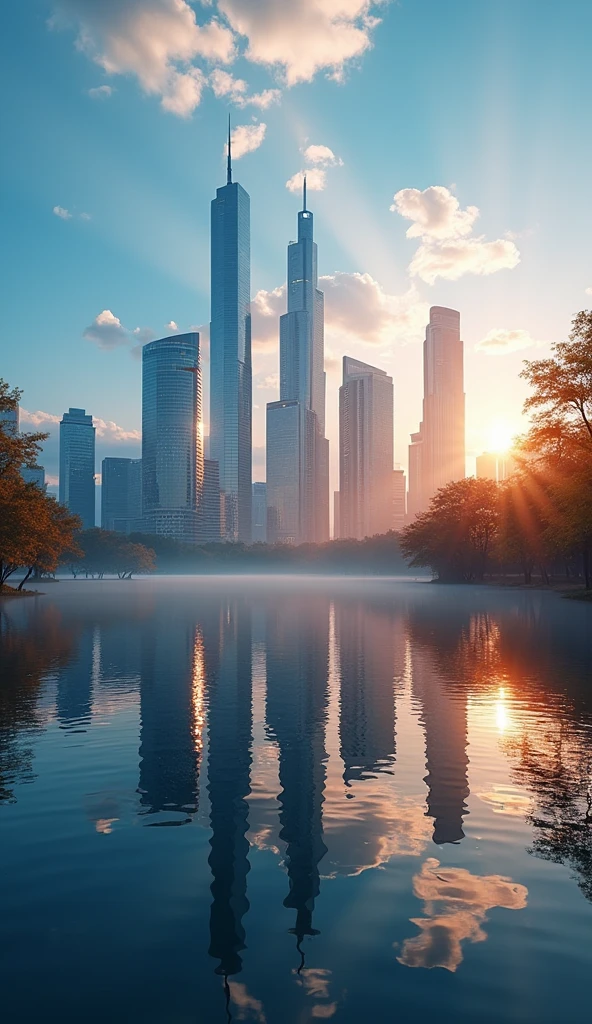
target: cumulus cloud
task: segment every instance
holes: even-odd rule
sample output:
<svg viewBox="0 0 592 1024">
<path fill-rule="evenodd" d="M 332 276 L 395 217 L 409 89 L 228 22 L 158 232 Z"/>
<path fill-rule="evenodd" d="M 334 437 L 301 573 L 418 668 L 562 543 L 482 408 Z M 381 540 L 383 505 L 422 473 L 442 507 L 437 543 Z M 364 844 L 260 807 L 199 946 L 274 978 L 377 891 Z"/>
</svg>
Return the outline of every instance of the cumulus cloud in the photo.
<svg viewBox="0 0 592 1024">
<path fill-rule="evenodd" d="M 534 339 L 527 330 L 520 329 L 510 330 L 501 328 L 497 328 L 489 331 L 475 346 L 475 351 L 482 351 L 490 355 L 502 355 L 545 343 Z"/>
<path fill-rule="evenodd" d="M 178 332 L 179 328 L 177 324 L 174 320 L 170 320 L 166 325 L 165 323 L 165 329 L 170 330 L 174 332 Z"/>
<path fill-rule="evenodd" d="M 465 211 L 461 209 L 458 199 L 444 186 L 431 186 L 423 191 L 413 188 L 403 189 L 396 193 L 390 210 L 413 222 L 406 234 L 408 238 L 427 237 L 438 239 L 449 239 L 469 235 L 479 214 L 479 208 L 470 205 Z"/>
<path fill-rule="evenodd" d="M 279 376 L 277 373 L 273 373 L 266 376 L 260 381 L 257 384 L 257 389 L 262 390 L 279 390 Z"/>
<path fill-rule="evenodd" d="M 250 125 L 239 125 L 231 131 L 231 138 L 232 156 L 236 161 L 248 153 L 258 149 L 265 137 L 267 125 L 262 123 Z M 227 144 L 224 149 L 225 156 L 227 152 Z"/>
<path fill-rule="evenodd" d="M 141 442 L 141 433 L 138 429 L 132 430 L 128 430 L 122 427 L 112 420 L 106 420 L 97 417 L 93 417 L 93 424 L 96 429 L 97 438 L 101 438 L 105 441 L 118 443 L 137 442 Z"/>
<path fill-rule="evenodd" d="M 328 146 L 311 144 L 303 150 L 303 154 L 307 163 L 326 165 L 343 165 L 343 161 L 338 157 L 333 152 Z"/>
<path fill-rule="evenodd" d="M 344 346 L 357 342 L 378 346 L 390 346 L 397 342 L 415 341 L 422 337 L 429 314 L 428 304 L 422 301 L 414 287 L 401 295 L 388 294 L 370 274 L 337 272 L 319 278 L 319 286 L 325 294 L 325 337 L 328 344 L 326 351 L 326 362 L 331 364 L 331 351 L 343 350 Z M 279 318 L 286 310 L 286 285 L 272 290 L 260 290 L 251 302 L 253 349 L 260 352 L 277 347 L 279 334 Z"/>
<path fill-rule="evenodd" d="M 326 185 L 326 171 L 322 168 L 316 167 L 299 171 L 290 178 L 286 183 L 286 187 L 290 192 L 297 193 L 302 193 L 303 187 L 304 176 L 306 173 L 307 185 L 307 191 L 321 191 L 325 189 Z"/>
<path fill-rule="evenodd" d="M 267 89 L 259 93 L 248 95 L 248 86 L 245 80 L 234 77 L 231 73 L 220 68 L 216 68 L 212 73 L 209 80 L 211 88 L 217 98 L 228 98 L 238 106 L 242 108 L 251 105 L 262 109 L 266 109 L 281 99 L 281 91 L 277 89 Z"/>
<path fill-rule="evenodd" d="M 61 206 L 57 205 L 53 207 L 53 214 L 61 219 L 66 220 L 72 219 L 73 215 L 69 210 Z"/>
<path fill-rule="evenodd" d="M 203 72 L 191 63 L 197 58 L 228 64 L 235 56 L 235 43 L 232 31 L 215 17 L 203 25 L 198 25 L 193 7 L 185 0 L 58 0 L 56 14 L 51 23 L 54 28 L 74 23 L 77 29 L 76 47 L 84 52 L 110 75 L 135 74 L 146 94 L 160 95 L 162 105 L 167 111 L 186 117 L 199 104 L 204 77 Z"/>
<path fill-rule="evenodd" d="M 41 410 L 33 411 L 29 411 L 20 405 L 19 413 L 21 422 L 36 427 L 40 427 L 44 429 L 53 425 L 59 424 L 60 420 L 59 416 Z"/>
<path fill-rule="evenodd" d="M 110 350 L 117 347 L 126 346 L 133 342 L 144 343 L 154 338 L 154 333 L 148 328 L 137 328 L 130 330 L 123 325 L 118 317 L 113 314 L 111 310 L 105 309 L 94 318 L 93 322 L 82 331 L 84 338 L 98 345 L 100 349 Z"/>
<path fill-rule="evenodd" d="M 108 98 L 113 94 L 114 90 L 112 86 L 104 84 L 100 86 L 91 88 L 88 91 L 88 96 L 94 99 L 104 99 Z"/>
<path fill-rule="evenodd" d="M 508 237 L 487 242 L 484 236 L 472 236 L 471 233 L 480 211 L 476 206 L 470 206 L 463 210 L 458 200 L 449 189 L 442 186 L 432 186 L 422 191 L 415 189 L 404 189 L 396 193 L 390 210 L 413 222 L 407 233 L 407 238 L 421 238 L 421 243 L 412 260 L 409 269 L 411 276 L 417 276 L 432 285 L 439 277 L 454 281 L 465 274 L 488 275 L 502 269 L 512 269 L 520 262 L 520 254 L 513 240 Z"/>
<path fill-rule="evenodd" d="M 409 267 L 410 276 L 418 276 L 428 284 L 433 284 L 439 277 L 451 280 L 456 280 L 468 273 L 476 275 L 489 275 L 503 269 L 513 269 L 520 261 L 520 254 L 514 242 L 506 239 L 499 239 L 488 242 L 482 237 L 435 243 L 422 243 L 415 254 Z"/>
<path fill-rule="evenodd" d="M 247 39 L 248 43 L 245 55 L 247 59 L 279 70 L 288 86 L 305 81 L 311 81 L 318 71 L 325 70 L 337 79 L 341 78 L 348 62 L 361 56 L 372 45 L 372 32 L 379 22 L 372 14 L 379 6 L 372 0 L 290 0 L 289 4 L 276 0 L 219 0 L 218 6 L 235 32 Z"/>
</svg>

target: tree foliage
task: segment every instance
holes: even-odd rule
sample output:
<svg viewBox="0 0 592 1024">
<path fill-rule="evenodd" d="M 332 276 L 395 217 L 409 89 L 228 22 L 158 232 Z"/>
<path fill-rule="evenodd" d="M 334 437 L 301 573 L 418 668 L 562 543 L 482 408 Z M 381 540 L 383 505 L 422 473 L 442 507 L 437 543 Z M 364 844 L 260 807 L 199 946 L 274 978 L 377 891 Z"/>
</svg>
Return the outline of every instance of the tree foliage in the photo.
<svg viewBox="0 0 592 1024">
<path fill-rule="evenodd" d="M 10 431 L 3 422 L 3 414 L 17 409 L 22 393 L 18 388 L 11 389 L 5 380 L 0 377 L 0 480 L 11 474 L 19 473 L 21 466 L 31 467 L 36 465 L 42 442 L 50 435 L 46 433 L 23 433 Z"/>
<path fill-rule="evenodd" d="M 152 549 L 140 543 L 132 543 L 122 534 L 97 528 L 82 531 L 78 538 L 79 551 L 67 561 L 74 576 L 81 574 L 102 577 L 106 573 L 117 574 L 120 579 L 131 578 L 133 574 L 152 572 L 155 567 L 155 554 Z"/>
</svg>

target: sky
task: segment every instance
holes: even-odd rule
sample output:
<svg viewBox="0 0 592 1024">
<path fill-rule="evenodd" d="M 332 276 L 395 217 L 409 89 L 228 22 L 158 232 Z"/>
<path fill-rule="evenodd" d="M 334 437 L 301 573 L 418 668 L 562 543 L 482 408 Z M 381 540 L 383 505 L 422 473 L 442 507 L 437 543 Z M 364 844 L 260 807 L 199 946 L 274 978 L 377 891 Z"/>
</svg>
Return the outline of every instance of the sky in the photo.
<svg viewBox="0 0 592 1024">
<path fill-rule="evenodd" d="M 21 428 L 51 431 L 43 456 L 50 484 L 57 483 L 57 422 L 69 406 L 83 407 L 97 419 L 97 471 L 105 455 L 140 456 L 141 345 L 149 339 L 196 327 L 202 333 L 207 433 L 210 201 L 225 180 L 224 145 L 228 112 L 233 122 L 234 176 L 251 195 L 253 351 L 253 480 L 265 479 L 265 404 L 278 398 L 278 316 L 285 311 L 286 245 L 296 235 L 302 170 L 308 170 L 308 207 L 313 211 L 326 309 L 327 431 L 331 442 L 332 486 L 337 487 L 338 437 L 337 414 L 342 355 L 354 356 L 392 373 L 395 387 L 395 458 L 406 468 L 409 434 L 419 428 L 422 392 L 422 341 L 430 304 L 459 309 L 465 350 L 468 472 L 473 472 L 475 454 L 505 442 L 521 430 L 525 386 L 518 376 L 524 359 L 546 357 L 552 342 L 566 338 L 575 312 L 592 306 L 592 207 L 590 195 L 592 82 L 589 61 L 592 6 L 587 0 L 382 0 L 203 0 L 30 0 L 25 4 L 9 0 L 2 11 L 1 57 L 4 158 L 0 168 L 3 228 L 0 375 L 22 390 Z"/>
</svg>

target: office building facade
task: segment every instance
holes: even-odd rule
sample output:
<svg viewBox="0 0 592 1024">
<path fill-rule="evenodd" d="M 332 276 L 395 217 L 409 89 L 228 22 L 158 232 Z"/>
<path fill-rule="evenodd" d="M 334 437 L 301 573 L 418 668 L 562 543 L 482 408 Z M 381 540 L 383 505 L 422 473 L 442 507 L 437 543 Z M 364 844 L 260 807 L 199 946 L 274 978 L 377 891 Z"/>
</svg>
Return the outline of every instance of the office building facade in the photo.
<svg viewBox="0 0 592 1024">
<path fill-rule="evenodd" d="M 410 518 L 426 510 L 436 491 L 448 483 L 465 477 L 465 412 L 463 343 L 460 334 L 460 312 L 443 307 L 435 306 L 430 309 L 430 321 L 427 326 L 423 350 L 424 395 L 422 420 L 419 431 L 412 435 L 409 451 L 409 492 L 408 509 Z"/>
<path fill-rule="evenodd" d="M 21 476 L 24 482 L 36 485 L 41 490 L 46 491 L 45 472 L 44 467 L 37 465 L 32 466 L 23 466 L 21 469 Z"/>
<path fill-rule="evenodd" d="M 260 482 L 254 482 L 252 486 L 252 539 L 254 543 L 265 543 L 267 540 L 267 488 L 266 483 Z"/>
<path fill-rule="evenodd" d="M 101 489 L 101 525 L 103 529 L 128 534 L 142 531 L 142 459 L 118 458 L 109 457 L 102 460 Z"/>
<path fill-rule="evenodd" d="M 222 538 L 223 528 L 219 470 L 218 464 L 215 460 L 204 459 L 203 512 L 200 522 L 200 543 L 219 543 Z"/>
<path fill-rule="evenodd" d="M 83 530 L 95 527 L 95 430 L 91 416 L 83 409 L 71 408 L 63 416 L 60 422 L 59 461 L 59 501 L 81 520 Z"/>
<path fill-rule="evenodd" d="M 406 526 L 407 517 L 407 509 L 406 478 L 403 469 L 397 467 L 393 471 L 392 510 L 392 522 L 390 528 L 399 533 Z"/>
<path fill-rule="evenodd" d="M 244 188 L 232 179 L 229 131 L 227 181 L 226 185 L 218 189 L 211 205 L 211 314 L 210 337 L 210 457 L 218 463 L 224 513 L 224 540 L 249 543 L 251 539 L 252 475 L 252 388 L 250 286 L 250 198 Z"/>
<path fill-rule="evenodd" d="M 199 341 L 199 333 L 191 332 L 157 340 L 145 345 L 142 351 L 142 515 L 144 532 L 167 536 L 186 543 L 198 542 L 202 507 L 204 472 L 202 418 L 202 392 Z"/>
<path fill-rule="evenodd" d="M 339 391 L 340 471 L 340 536 L 358 539 L 384 533 L 393 528 L 393 447 L 394 443 L 393 408 L 393 380 L 382 370 L 347 356 L 343 360 L 343 383 Z"/>
<path fill-rule="evenodd" d="M 323 542 L 329 539 L 329 443 L 325 436 L 324 295 L 318 287 L 317 248 L 314 238 L 313 214 L 306 209 L 306 183 L 304 184 L 303 210 L 298 213 L 298 240 L 288 244 L 287 273 L 287 311 L 280 319 L 280 400 L 267 406 L 267 481 L 268 521 L 278 539 L 289 543 Z"/>
</svg>

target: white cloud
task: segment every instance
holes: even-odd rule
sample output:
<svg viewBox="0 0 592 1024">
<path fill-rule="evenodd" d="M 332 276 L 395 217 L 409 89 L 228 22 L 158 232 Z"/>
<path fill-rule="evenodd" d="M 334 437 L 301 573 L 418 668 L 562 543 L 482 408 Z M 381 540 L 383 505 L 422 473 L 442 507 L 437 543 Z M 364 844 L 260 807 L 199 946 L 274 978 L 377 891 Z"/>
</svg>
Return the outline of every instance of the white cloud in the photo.
<svg viewBox="0 0 592 1024">
<path fill-rule="evenodd" d="M 502 328 L 497 328 L 489 331 L 475 346 L 475 351 L 482 351 L 490 355 L 502 355 L 534 346 L 545 344 L 534 339 L 527 330 L 520 329 L 510 330 Z"/>
<path fill-rule="evenodd" d="M 425 242 L 420 245 L 409 266 L 410 276 L 418 276 L 429 284 L 433 284 L 439 277 L 455 281 L 465 274 L 489 275 L 503 269 L 513 269 L 520 261 L 520 255 L 515 243 L 505 238 L 487 242 L 482 237 L 470 238 L 431 243 Z"/>
<path fill-rule="evenodd" d="M 97 438 L 101 438 L 104 442 L 113 442 L 117 443 L 130 442 L 140 442 L 142 433 L 138 430 L 127 430 L 110 420 L 105 420 L 97 417 L 93 417 L 93 424 L 96 429 Z"/>
<path fill-rule="evenodd" d="M 402 295 L 391 295 L 369 274 L 336 272 L 319 278 L 319 286 L 325 293 L 325 312 L 326 364 L 331 362 L 331 350 L 343 351 L 344 347 L 359 342 L 370 345 L 390 347 L 397 342 L 415 341 L 422 337 L 429 315 L 428 303 L 422 302 L 414 286 Z M 272 290 L 260 290 L 251 301 L 253 350 L 261 353 L 277 347 L 279 336 L 279 318 L 286 310 L 286 285 Z"/>
<path fill-rule="evenodd" d="M 258 124 L 248 125 L 239 125 L 231 131 L 231 140 L 232 156 L 236 161 L 248 153 L 257 150 L 262 143 L 265 137 L 267 125 L 262 122 Z M 224 149 L 225 155 L 227 151 L 227 144 Z"/>
<path fill-rule="evenodd" d="M 592 287 L 590 287 L 585 289 L 585 293 L 592 296 Z"/>
<path fill-rule="evenodd" d="M 130 344 L 134 341 L 144 343 L 154 338 L 154 333 L 148 328 L 137 328 L 130 330 L 123 325 L 118 317 L 113 314 L 111 310 L 105 309 L 94 318 L 93 322 L 83 330 L 83 337 L 96 344 L 102 349 L 109 350 Z"/>
<path fill-rule="evenodd" d="M 461 209 L 458 199 L 444 186 L 431 186 L 423 191 L 413 188 L 403 189 L 396 193 L 390 211 L 398 213 L 406 219 L 413 221 L 412 225 L 407 231 L 407 238 L 426 237 L 437 239 L 450 239 L 469 235 L 479 214 L 479 208 L 470 205 L 465 211 Z"/>
<path fill-rule="evenodd" d="M 81 212 L 79 216 L 81 220 L 85 221 L 89 221 L 92 219 L 92 215 L 86 212 Z"/>
<path fill-rule="evenodd" d="M 277 391 L 279 388 L 279 375 L 276 373 L 271 373 L 257 383 L 257 389 L 262 390 L 273 390 Z"/>
<path fill-rule="evenodd" d="M 286 182 L 286 188 L 293 193 L 301 193 L 303 189 L 304 174 L 306 174 L 308 191 L 321 191 L 325 189 L 326 185 L 326 170 L 317 167 L 299 171 Z"/>
<path fill-rule="evenodd" d="M 318 145 L 312 144 L 302 151 L 307 163 L 326 165 L 343 165 L 343 161 L 335 155 L 329 147 L 319 144 Z"/>
<path fill-rule="evenodd" d="M 173 319 L 166 324 L 165 325 L 165 329 L 170 330 L 176 333 L 179 329 L 177 324 Z"/>
<path fill-rule="evenodd" d="M 29 411 L 20 405 L 20 419 L 21 423 L 26 423 L 32 426 L 44 428 L 48 426 L 59 424 L 60 420 L 59 416 L 39 410 L 33 412 Z"/>
<path fill-rule="evenodd" d="M 209 81 L 216 98 L 230 98 L 239 108 L 244 108 L 250 105 L 262 109 L 266 109 L 281 99 L 281 91 L 277 89 L 268 89 L 256 94 L 248 95 L 248 83 L 242 79 L 236 78 L 230 73 L 217 67 L 210 76 Z"/>
<path fill-rule="evenodd" d="M 105 99 L 110 97 L 114 91 L 113 87 L 109 85 L 104 84 L 100 86 L 91 88 L 88 91 L 88 96 L 94 99 Z"/>
<path fill-rule="evenodd" d="M 204 75 L 192 62 L 197 58 L 228 64 L 235 56 L 235 43 L 232 31 L 214 18 L 202 26 L 197 23 L 194 8 L 185 0 L 57 0 L 57 16 L 52 19 L 52 28 L 74 22 L 78 31 L 76 45 L 110 75 L 135 74 L 146 94 L 160 95 L 163 108 L 180 116 L 188 116 L 200 101 Z"/>
<path fill-rule="evenodd" d="M 371 47 L 371 35 L 379 20 L 371 14 L 379 5 L 372 0 L 291 0 L 285 3 L 274 0 L 219 0 L 218 6 L 236 33 L 247 38 L 248 44 L 245 55 L 248 60 L 279 69 L 288 87 L 303 81 L 311 81 L 318 71 L 324 70 L 341 79 L 347 63 L 360 56 Z"/>
<path fill-rule="evenodd" d="M 53 207 L 53 213 L 61 219 L 66 220 L 72 219 L 73 215 L 69 210 L 61 206 L 57 205 Z"/>
<path fill-rule="evenodd" d="M 462 210 L 458 200 L 449 189 L 442 186 L 431 186 L 422 192 L 416 189 L 404 189 L 396 193 L 390 209 L 413 222 L 407 233 L 407 238 L 421 238 L 421 243 L 414 256 L 409 267 L 410 276 L 417 276 L 432 285 L 439 277 L 455 281 L 465 274 L 488 275 L 503 269 L 512 269 L 520 262 L 520 254 L 513 240 L 508 237 L 487 242 L 484 236 L 472 236 L 471 232 L 480 211 L 474 205 Z"/>
</svg>

